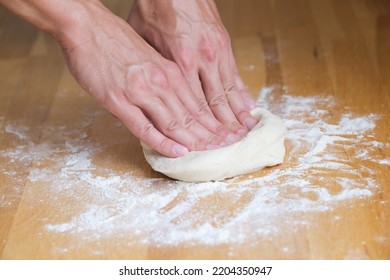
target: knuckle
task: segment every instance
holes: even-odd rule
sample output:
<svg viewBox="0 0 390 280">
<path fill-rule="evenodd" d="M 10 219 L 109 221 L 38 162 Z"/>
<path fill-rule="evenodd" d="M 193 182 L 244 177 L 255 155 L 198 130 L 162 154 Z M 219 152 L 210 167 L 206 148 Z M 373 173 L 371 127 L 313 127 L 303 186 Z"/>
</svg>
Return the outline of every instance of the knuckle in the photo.
<svg viewBox="0 0 390 280">
<path fill-rule="evenodd" d="M 168 88 L 169 86 L 169 81 L 167 76 L 165 72 L 161 68 L 157 67 L 153 67 L 150 72 L 150 79 L 152 84 L 160 88 Z"/>
<path fill-rule="evenodd" d="M 231 82 L 233 83 L 230 83 L 224 86 L 224 90 L 228 98 L 231 97 L 239 92 L 239 91 L 235 83 Z"/>
<path fill-rule="evenodd" d="M 180 48 L 178 52 L 178 63 L 182 66 L 184 70 L 189 71 L 194 69 L 195 67 L 195 56 L 193 52 L 191 49 L 185 48 Z"/>
<path fill-rule="evenodd" d="M 169 131 L 173 131 L 179 128 L 180 124 L 179 123 L 176 119 L 172 119 L 167 122 L 166 130 Z"/>
<path fill-rule="evenodd" d="M 239 87 L 237 85 L 237 89 L 240 94 L 244 96 L 248 94 L 249 90 L 247 86 Z"/>
<path fill-rule="evenodd" d="M 192 151 L 199 151 L 204 150 L 204 149 L 206 145 L 205 145 L 203 140 L 200 139 L 192 141 L 189 145 L 190 147 L 191 152 Z"/>
<path fill-rule="evenodd" d="M 209 37 L 204 36 L 201 40 L 201 42 L 199 48 L 199 52 L 202 57 L 207 61 L 209 62 L 213 62 L 215 59 L 215 49 Z"/>
<path fill-rule="evenodd" d="M 216 37 L 218 44 L 219 47 L 223 49 L 227 48 L 230 44 L 230 39 L 228 34 L 226 30 L 221 29 L 218 29 L 217 33 L 216 31 Z"/>
<path fill-rule="evenodd" d="M 192 115 L 188 114 L 187 114 L 184 119 L 183 125 L 185 128 L 189 128 L 193 123 L 194 125 L 195 120 Z"/>
<path fill-rule="evenodd" d="M 206 100 L 204 99 L 200 99 L 202 100 L 199 100 L 198 104 L 197 115 L 198 117 L 208 113 L 209 111 L 209 106 Z"/>
<path fill-rule="evenodd" d="M 166 156 L 171 157 L 175 157 L 172 150 L 173 144 L 172 140 L 171 139 L 167 137 L 163 137 L 160 141 L 156 143 L 156 147 L 154 147 L 157 151 Z"/>
<path fill-rule="evenodd" d="M 228 102 L 226 97 L 225 94 L 220 94 L 210 99 L 209 104 L 212 107 L 216 107 L 218 106 L 227 104 L 227 102 Z"/>
<path fill-rule="evenodd" d="M 226 133 L 226 129 L 224 125 L 223 124 L 219 124 L 221 125 L 218 125 L 215 129 L 216 134 L 219 135 L 225 135 Z"/>
<path fill-rule="evenodd" d="M 229 128 L 234 131 L 238 131 L 239 129 L 243 128 L 241 124 L 237 121 L 234 121 L 229 124 Z"/>
<path fill-rule="evenodd" d="M 213 62 L 215 59 L 215 53 L 213 48 L 208 46 L 204 46 L 200 51 L 201 54 L 204 59 L 209 62 Z"/>
<path fill-rule="evenodd" d="M 154 127 L 152 123 L 148 122 L 144 123 L 140 128 L 139 133 L 141 139 L 143 139 L 149 135 L 150 135 Z"/>
<path fill-rule="evenodd" d="M 168 147 L 170 147 L 169 142 L 170 142 L 168 138 L 167 137 L 163 137 L 163 138 L 160 143 L 159 142 L 158 148 L 168 154 L 170 152 L 170 148 Z"/>
</svg>

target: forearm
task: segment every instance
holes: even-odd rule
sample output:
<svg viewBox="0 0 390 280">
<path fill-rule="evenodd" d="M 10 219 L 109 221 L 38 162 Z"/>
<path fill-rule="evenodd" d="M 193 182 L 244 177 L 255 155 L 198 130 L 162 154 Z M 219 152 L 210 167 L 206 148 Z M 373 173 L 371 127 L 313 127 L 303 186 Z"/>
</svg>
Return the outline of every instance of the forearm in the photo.
<svg viewBox="0 0 390 280">
<path fill-rule="evenodd" d="M 89 33 L 85 31 L 91 27 L 94 17 L 98 17 L 102 11 L 106 12 L 106 10 L 99 0 L 12 0 L 0 0 L 0 5 L 39 29 L 45 31 L 62 44 L 70 45 L 82 43 L 82 40 L 89 39 L 84 37 Z"/>
</svg>

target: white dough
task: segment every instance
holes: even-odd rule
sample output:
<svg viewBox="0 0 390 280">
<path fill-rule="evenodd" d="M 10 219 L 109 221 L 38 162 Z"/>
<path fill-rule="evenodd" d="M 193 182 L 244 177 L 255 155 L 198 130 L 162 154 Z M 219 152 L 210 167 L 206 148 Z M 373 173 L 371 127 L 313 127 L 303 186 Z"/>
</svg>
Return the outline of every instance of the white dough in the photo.
<svg viewBox="0 0 390 280">
<path fill-rule="evenodd" d="M 191 182 L 195 182 L 220 180 L 255 171 L 268 166 L 273 166 L 282 163 L 285 152 L 284 141 L 286 130 L 282 120 L 264 109 L 256 108 L 250 113 L 259 120 L 258 124 L 240 141 L 232 145 L 214 150 L 206 151 L 197 151 L 189 152 L 186 156 L 178 158 L 171 158 L 163 156 L 142 143 L 144 154 L 147 161 L 153 169 L 175 179 Z"/>
</svg>

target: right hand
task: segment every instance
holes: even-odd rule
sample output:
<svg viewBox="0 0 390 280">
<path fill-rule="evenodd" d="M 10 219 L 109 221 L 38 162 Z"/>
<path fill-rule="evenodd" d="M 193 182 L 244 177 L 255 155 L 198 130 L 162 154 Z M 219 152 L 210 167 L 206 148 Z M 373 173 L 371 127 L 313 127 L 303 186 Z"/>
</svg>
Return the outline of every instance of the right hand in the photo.
<svg viewBox="0 0 390 280">
<path fill-rule="evenodd" d="M 257 124 L 257 120 L 249 112 L 255 107 L 255 103 L 245 86 L 239 74 L 232 49 L 229 35 L 221 20 L 216 6 L 213 0 L 196 1 L 192 0 L 156 0 L 152 1 L 146 0 L 135 0 L 127 21 L 134 29 L 139 34 L 166 58 L 175 62 L 181 70 L 192 92 L 209 104 L 214 116 L 238 137 L 242 137 Z M 207 125 L 206 121 L 200 120 L 203 125 Z"/>
</svg>

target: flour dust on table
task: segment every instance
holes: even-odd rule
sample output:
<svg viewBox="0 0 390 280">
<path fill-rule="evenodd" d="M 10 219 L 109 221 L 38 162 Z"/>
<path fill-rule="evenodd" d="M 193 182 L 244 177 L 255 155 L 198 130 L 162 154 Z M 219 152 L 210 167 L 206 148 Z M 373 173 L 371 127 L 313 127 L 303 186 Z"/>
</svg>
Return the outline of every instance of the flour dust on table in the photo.
<svg viewBox="0 0 390 280">
<path fill-rule="evenodd" d="M 272 88 L 264 88 L 260 94 L 259 105 L 282 118 L 287 129 L 286 145 L 287 149 L 286 160 L 284 164 L 247 175 L 219 182 L 188 183 L 162 178 L 146 178 L 135 172 L 124 172 L 128 166 L 116 167 L 123 164 L 123 158 L 116 154 L 111 154 L 112 159 L 97 163 L 103 153 L 115 147 L 128 145 L 128 138 L 114 137 L 111 142 L 102 143 L 88 136 L 88 128 L 95 118 L 108 117 L 103 110 L 86 114 L 84 119 L 70 127 L 64 124 L 46 125 L 47 136 L 36 145 L 29 137 L 28 128 L 18 123 L 7 124 L 3 132 L 19 140 L 17 146 L 0 151 L 0 160 L 14 163 L 10 165 L 1 165 L 0 170 L 3 177 L 16 178 L 23 175 L 12 170 L 12 165 L 27 163 L 31 165 L 25 194 L 38 197 L 30 209 L 51 209 L 39 220 L 31 216 L 32 222 L 41 224 L 39 235 L 50 235 L 50 240 L 65 236 L 73 242 L 56 245 L 59 254 L 77 250 L 87 243 L 96 247 L 96 254 L 104 254 L 104 240 L 112 240 L 130 248 L 139 244 L 147 244 L 154 247 L 199 244 L 210 246 L 221 244 L 255 243 L 296 232 L 303 227 L 315 226 L 315 222 L 305 218 L 307 214 L 331 213 L 338 205 L 366 199 L 375 194 L 378 184 L 374 178 L 378 168 L 388 168 L 390 158 L 384 158 L 378 150 L 390 149 L 389 144 L 376 138 L 374 132 L 377 122 L 382 116 L 377 114 L 357 115 L 349 108 L 341 108 L 336 100 L 331 97 L 322 95 L 306 97 L 289 95 L 287 90 L 282 96 L 275 95 Z M 120 135 L 126 135 L 126 128 L 113 120 L 112 125 Z M 6 207 L 13 197 L 3 196 L 0 207 Z M 359 164 L 352 164 L 350 158 L 359 158 Z M 284 252 L 290 248 L 278 248 Z M 335 221 L 341 217 L 334 216 Z"/>
</svg>

